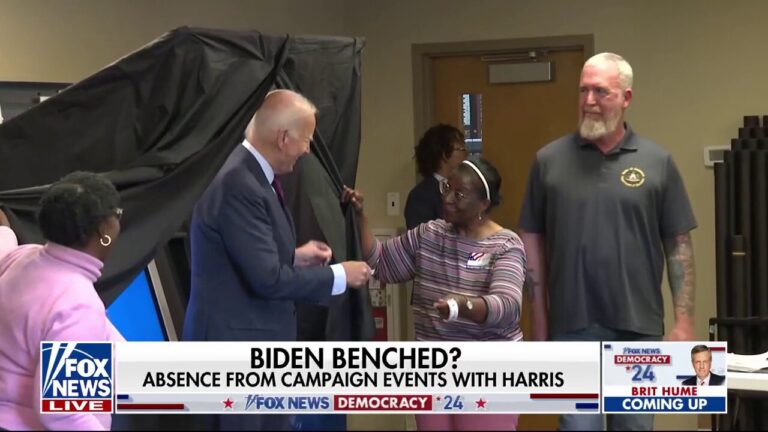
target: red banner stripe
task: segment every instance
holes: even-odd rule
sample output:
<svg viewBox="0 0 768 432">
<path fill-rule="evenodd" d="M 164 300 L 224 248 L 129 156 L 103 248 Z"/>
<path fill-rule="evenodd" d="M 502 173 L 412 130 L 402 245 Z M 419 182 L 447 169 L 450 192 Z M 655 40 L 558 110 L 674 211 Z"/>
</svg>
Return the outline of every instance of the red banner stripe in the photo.
<svg viewBox="0 0 768 432">
<path fill-rule="evenodd" d="M 181 410 L 185 408 L 185 405 L 181 403 L 139 403 L 123 404 L 117 403 L 117 410 Z"/>
</svg>

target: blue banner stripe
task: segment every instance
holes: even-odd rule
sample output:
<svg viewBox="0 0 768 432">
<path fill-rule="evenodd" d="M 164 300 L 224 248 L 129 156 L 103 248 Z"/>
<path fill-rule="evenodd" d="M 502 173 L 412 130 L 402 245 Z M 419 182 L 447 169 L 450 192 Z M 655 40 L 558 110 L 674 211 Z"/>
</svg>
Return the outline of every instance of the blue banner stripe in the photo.
<svg viewBox="0 0 768 432">
<path fill-rule="evenodd" d="M 576 409 L 585 409 L 596 410 L 600 407 L 598 403 L 576 403 L 575 405 Z"/>
<path fill-rule="evenodd" d="M 121 395 L 117 395 L 117 399 L 120 400 L 128 400 L 130 399 L 129 395 L 125 394 L 119 394 Z"/>
<path fill-rule="evenodd" d="M 726 397 L 721 397 L 604 397 L 604 412 L 725 412 L 726 408 Z"/>
</svg>

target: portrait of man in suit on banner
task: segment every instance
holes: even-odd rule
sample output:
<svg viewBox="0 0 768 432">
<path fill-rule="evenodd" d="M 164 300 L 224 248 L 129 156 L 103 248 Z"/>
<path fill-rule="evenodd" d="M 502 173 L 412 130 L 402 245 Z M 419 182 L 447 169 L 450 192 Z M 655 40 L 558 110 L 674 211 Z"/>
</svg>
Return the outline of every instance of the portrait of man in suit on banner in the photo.
<svg viewBox="0 0 768 432">
<path fill-rule="evenodd" d="M 711 372 L 712 360 L 712 353 L 709 347 L 705 345 L 695 345 L 691 351 L 691 360 L 695 375 L 683 381 L 682 384 L 692 386 L 717 386 L 724 385 L 725 377 Z"/>
</svg>

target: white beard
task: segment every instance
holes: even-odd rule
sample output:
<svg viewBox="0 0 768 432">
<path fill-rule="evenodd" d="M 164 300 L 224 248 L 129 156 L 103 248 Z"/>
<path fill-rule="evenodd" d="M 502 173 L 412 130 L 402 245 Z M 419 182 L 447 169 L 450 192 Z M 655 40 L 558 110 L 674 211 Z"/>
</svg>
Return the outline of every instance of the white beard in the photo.
<svg viewBox="0 0 768 432">
<path fill-rule="evenodd" d="M 617 113 L 606 118 L 605 117 L 598 119 L 591 117 L 585 117 L 582 112 L 579 128 L 579 133 L 584 139 L 591 140 L 597 140 L 615 131 L 619 125 L 620 117 L 620 111 L 617 111 Z"/>
</svg>

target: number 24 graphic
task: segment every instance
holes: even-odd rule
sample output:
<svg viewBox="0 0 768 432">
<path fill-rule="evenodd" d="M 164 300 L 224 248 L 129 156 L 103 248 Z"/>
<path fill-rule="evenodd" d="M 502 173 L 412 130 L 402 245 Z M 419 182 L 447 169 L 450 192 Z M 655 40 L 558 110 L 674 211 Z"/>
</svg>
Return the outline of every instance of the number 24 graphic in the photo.
<svg viewBox="0 0 768 432">
<path fill-rule="evenodd" d="M 445 404 L 443 408 L 445 410 L 463 410 L 464 405 L 461 399 L 461 396 L 457 395 L 453 396 L 447 394 L 444 399 L 445 399 Z"/>
<path fill-rule="evenodd" d="M 646 380 L 651 381 L 655 381 L 655 375 L 652 369 L 652 365 L 646 365 L 644 369 L 641 365 L 635 365 L 631 367 L 634 372 L 634 374 L 631 381 L 638 382 L 644 381 Z"/>
</svg>

